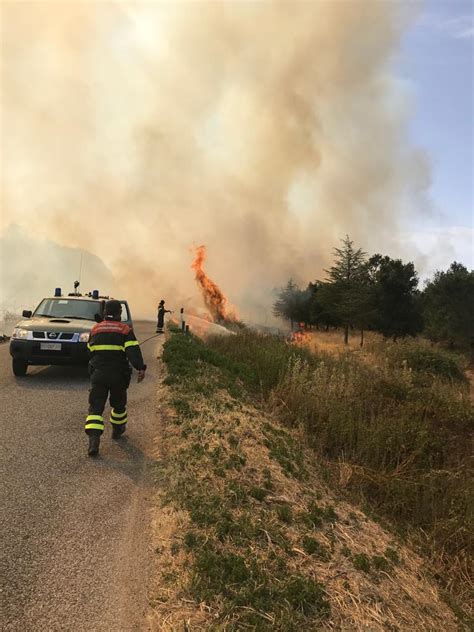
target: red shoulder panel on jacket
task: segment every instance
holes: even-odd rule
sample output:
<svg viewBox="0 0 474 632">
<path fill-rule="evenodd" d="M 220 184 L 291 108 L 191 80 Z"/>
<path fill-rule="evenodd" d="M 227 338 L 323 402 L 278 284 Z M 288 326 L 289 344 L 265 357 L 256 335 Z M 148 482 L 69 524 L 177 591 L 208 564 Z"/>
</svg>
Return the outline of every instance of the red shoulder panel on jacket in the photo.
<svg viewBox="0 0 474 632">
<path fill-rule="evenodd" d="M 102 333 L 119 333 L 127 336 L 130 331 L 130 327 L 125 323 L 118 321 L 107 321 L 105 320 L 93 326 L 91 330 L 91 335 Z"/>
</svg>

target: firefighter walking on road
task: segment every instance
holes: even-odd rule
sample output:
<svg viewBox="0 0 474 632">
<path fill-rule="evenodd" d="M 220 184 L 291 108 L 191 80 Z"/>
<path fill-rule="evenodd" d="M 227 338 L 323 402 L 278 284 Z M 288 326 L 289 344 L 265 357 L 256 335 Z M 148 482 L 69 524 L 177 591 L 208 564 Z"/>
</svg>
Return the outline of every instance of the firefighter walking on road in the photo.
<svg viewBox="0 0 474 632">
<path fill-rule="evenodd" d="M 111 414 L 110 421 L 112 425 L 112 438 L 117 439 L 125 432 L 127 421 L 127 390 L 130 383 L 132 370 L 130 364 L 138 371 L 138 382 L 142 381 L 145 376 L 146 366 L 138 343 L 132 329 L 126 324 L 121 322 L 121 305 L 119 301 L 111 300 L 105 304 L 105 319 L 92 328 L 88 346 L 91 356 L 89 363 L 89 371 L 91 382 L 91 387 L 89 395 L 89 413 L 86 420 L 85 431 L 89 437 L 89 456 L 97 456 L 99 452 L 100 438 L 104 428 L 103 411 L 110 396 Z"/>
</svg>

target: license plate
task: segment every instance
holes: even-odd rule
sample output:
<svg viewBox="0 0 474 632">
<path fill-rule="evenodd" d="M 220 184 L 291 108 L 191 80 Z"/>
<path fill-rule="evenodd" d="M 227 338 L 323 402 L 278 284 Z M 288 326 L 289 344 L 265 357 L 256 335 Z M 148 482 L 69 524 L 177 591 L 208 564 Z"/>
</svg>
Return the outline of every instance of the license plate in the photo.
<svg viewBox="0 0 474 632">
<path fill-rule="evenodd" d="M 40 349 L 42 350 L 55 351 L 61 351 L 61 344 L 59 343 L 41 343 L 40 345 Z"/>
</svg>

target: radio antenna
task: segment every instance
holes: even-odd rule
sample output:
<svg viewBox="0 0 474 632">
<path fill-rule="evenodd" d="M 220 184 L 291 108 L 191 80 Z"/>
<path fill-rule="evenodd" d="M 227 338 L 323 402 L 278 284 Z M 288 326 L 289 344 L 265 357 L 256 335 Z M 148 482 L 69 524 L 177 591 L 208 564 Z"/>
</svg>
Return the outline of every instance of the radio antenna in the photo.
<svg viewBox="0 0 474 632">
<path fill-rule="evenodd" d="M 80 258 L 80 262 L 79 277 L 79 284 L 81 280 L 82 270 L 83 256 L 83 252 L 81 249 Z"/>
</svg>

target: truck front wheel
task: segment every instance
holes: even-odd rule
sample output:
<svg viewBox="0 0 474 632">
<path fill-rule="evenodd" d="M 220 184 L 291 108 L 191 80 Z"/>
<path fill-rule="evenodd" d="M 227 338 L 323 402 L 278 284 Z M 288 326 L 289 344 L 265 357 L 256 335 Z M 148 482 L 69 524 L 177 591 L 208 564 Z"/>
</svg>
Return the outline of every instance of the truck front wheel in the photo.
<svg viewBox="0 0 474 632">
<path fill-rule="evenodd" d="M 27 362 L 25 360 L 17 358 L 12 359 L 12 368 L 14 375 L 18 377 L 22 377 L 26 375 L 28 366 Z"/>
</svg>

